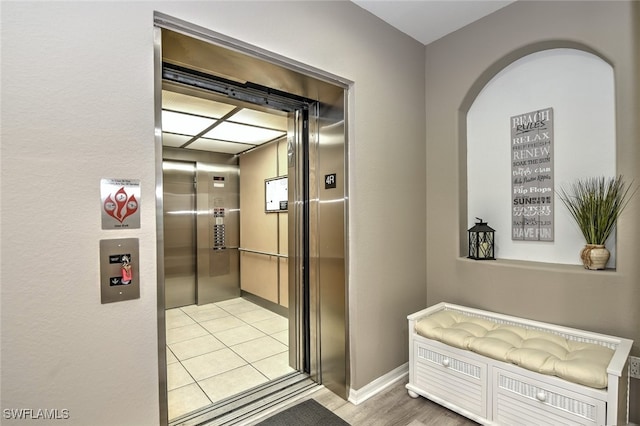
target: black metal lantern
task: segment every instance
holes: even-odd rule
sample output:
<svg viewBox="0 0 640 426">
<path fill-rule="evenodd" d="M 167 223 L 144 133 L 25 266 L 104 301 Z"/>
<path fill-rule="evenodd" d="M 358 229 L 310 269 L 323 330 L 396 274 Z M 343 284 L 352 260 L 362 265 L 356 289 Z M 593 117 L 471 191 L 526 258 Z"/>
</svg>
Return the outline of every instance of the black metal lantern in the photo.
<svg viewBox="0 0 640 426">
<path fill-rule="evenodd" d="M 478 221 L 473 227 L 468 230 L 469 245 L 468 252 L 468 258 L 478 260 L 495 260 L 494 253 L 494 240 L 495 230 L 488 226 L 486 222 L 483 222 L 481 218 L 476 218 Z"/>
</svg>

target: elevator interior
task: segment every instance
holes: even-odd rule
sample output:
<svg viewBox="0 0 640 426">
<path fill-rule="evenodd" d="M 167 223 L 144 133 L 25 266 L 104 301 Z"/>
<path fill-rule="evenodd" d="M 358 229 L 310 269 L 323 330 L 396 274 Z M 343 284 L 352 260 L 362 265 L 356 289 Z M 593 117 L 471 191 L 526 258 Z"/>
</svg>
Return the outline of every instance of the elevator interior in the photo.
<svg viewBox="0 0 640 426">
<path fill-rule="evenodd" d="M 286 204 L 272 203 L 266 187 L 271 183 L 287 183 L 286 151 L 287 114 L 250 105 L 231 105 L 232 100 L 220 99 L 212 94 L 167 84 L 163 94 L 163 136 L 167 143 L 178 140 L 181 146 L 163 148 L 165 293 L 168 369 L 168 417 L 171 422 L 178 424 L 205 407 L 219 405 L 238 393 L 243 393 L 295 372 L 288 363 L 287 222 Z M 232 125 L 233 131 L 225 135 L 226 141 L 196 135 L 217 135 L 212 130 Z M 189 149 L 190 141 L 198 141 L 198 149 Z M 285 191 L 279 195 L 286 200 L 288 195 Z"/>
<path fill-rule="evenodd" d="M 346 399 L 348 391 L 346 249 L 347 200 L 346 187 L 346 89 L 349 83 L 279 59 L 222 36 L 157 13 L 155 17 L 161 36 L 156 58 L 157 81 L 156 98 L 162 101 L 162 114 L 164 177 L 176 193 L 166 195 L 159 240 L 163 245 L 159 262 L 159 311 L 174 303 L 199 303 L 232 296 L 238 292 L 271 303 L 271 307 L 289 310 L 289 364 Z M 240 188 L 248 181 L 252 153 L 275 151 L 276 167 L 254 179 L 260 182 L 259 196 L 245 197 L 243 188 L 238 195 L 215 196 L 215 178 L 224 178 L 225 188 L 239 174 Z M 191 96 L 188 116 L 212 120 L 193 134 L 180 130 L 169 131 L 170 116 L 179 111 L 177 106 L 165 105 L 164 101 L 176 97 Z M 288 183 L 286 213 L 266 213 L 264 191 L 267 180 L 285 176 Z M 264 228 L 253 220 L 242 222 L 249 212 L 258 212 L 274 219 L 278 237 L 274 247 L 264 247 L 244 240 Z M 274 132 L 262 147 L 247 147 L 253 141 L 236 141 L 223 129 L 243 124 Z M 195 282 L 188 291 L 172 291 L 168 283 L 194 264 L 180 261 L 190 243 L 187 234 L 192 235 L 197 271 L 190 280 Z M 251 274 L 261 278 L 275 261 L 278 284 L 269 293 L 258 287 L 250 288 Z M 166 240 L 165 229 L 169 221 L 188 215 L 195 216 L 196 225 L 176 225 L 184 229 L 173 242 Z M 189 74 L 216 77 L 213 89 L 183 84 L 180 73 L 186 70 Z M 243 113 L 282 121 L 285 110 L 286 128 L 272 124 L 239 121 Z M 166 398 L 166 372 L 160 364 L 161 418 L 166 418 Z M 278 107 L 279 94 L 308 105 L 309 109 Z M 239 94 L 216 86 L 221 81 L 235 82 L 250 90 Z M 197 193 L 191 196 L 179 195 L 178 189 L 189 187 L 193 175 L 197 183 Z M 199 169 L 209 172 L 202 179 L 209 184 L 207 201 L 199 199 L 202 180 Z M 237 278 L 232 271 L 235 253 L 240 263 L 240 286 L 233 283 Z M 211 116 L 211 102 L 227 106 L 215 117 Z M 227 263 L 220 269 L 210 261 L 221 253 Z M 160 360 L 166 359 L 164 337 L 161 333 L 159 341 Z M 200 253 L 208 255 L 208 268 L 200 269 Z M 199 231 L 200 215 L 206 225 L 206 231 Z M 257 260 L 253 267 L 242 268 L 250 259 Z M 211 280 L 204 279 L 201 290 L 199 278 L 202 272 Z M 164 313 L 159 314 L 159 327 L 164 327 Z M 167 70 L 174 73 L 175 78 L 164 78 Z M 217 291 L 216 280 L 224 282 Z M 195 39 L 185 33 L 198 33 Z M 231 174 L 221 176 L 222 168 Z M 239 199 L 239 212 L 233 203 Z M 196 109 L 205 104 L 206 111 Z"/>
<path fill-rule="evenodd" d="M 243 289 L 275 305 L 286 307 L 286 258 L 286 207 L 268 215 L 264 207 L 264 184 L 275 178 L 286 179 L 286 167 L 278 168 L 279 163 L 286 166 L 287 114 L 257 106 L 233 101 L 207 92 L 166 83 L 163 92 L 163 147 L 165 294 L 166 309 L 193 304 L 202 305 L 238 297 Z M 240 213 L 241 193 L 245 208 L 242 217 Z M 242 245 L 240 234 L 241 223 L 244 229 Z M 241 282 L 241 256 L 244 272 Z M 273 284 L 274 270 L 278 282 Z M 240 180 L 241 167 L 245 176 Z"/>
</svg>

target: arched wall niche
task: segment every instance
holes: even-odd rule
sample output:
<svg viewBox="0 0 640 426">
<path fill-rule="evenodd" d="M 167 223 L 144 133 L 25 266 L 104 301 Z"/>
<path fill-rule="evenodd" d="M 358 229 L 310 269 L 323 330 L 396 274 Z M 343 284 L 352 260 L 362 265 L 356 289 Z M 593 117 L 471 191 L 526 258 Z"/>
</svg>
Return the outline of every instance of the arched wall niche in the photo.
<svg viewBox="0 0 640 426">
<path fill-rule="evenodd" d="M 460 255 L 465 256 L 467 252 L 467 236 L 465 230 L 474 222 L 474 216 L 480 216 L 496 225 L 497 258 L 568 264 L 580 264 L 578 253 L 584 242 L 580 233 L 555 194 L 555 237 L 553 242 L 512 241 L 510 206 L 511 189 L 510 170 L 508 120 L 511 116 L 558 104 L 561 112 L 555 119 L 559 134 L 554 136 L 554 145 L 561 143 L 555 158 L 555 189 L 566 185 L 575 178 L 589 176 L 616 175 L 615 85 L 613 68 L 610 59 L 588 46 L 571 41 L 555 40 L 529 44 L 515 50 L 496 61 L 483 72 L 470 87 L 459 108 L 458 118 L 460 189 L 459 193 Z M 581 108 L 586 109 L 590 101 L 597 110 L 604 119 L 594 128 L 593 135 L 567 134 Z M 529 76 L 547 81 L 552 86 L 565 79 L 569 91 L 574 84 L 574 92 L 568 91 L 562 95 L 542 90 L 532 96 L 525 85 L 520 93 L 518 84 Z M 568 159 L 571 150 L 576 150 L 585 139 L 593 138 L 592 149 L 587 152 L 586 163 L 592 162 L 594 167 L 588 168 Z M 579 92 L 594 92 L 583 106 L 573 99 Z M 615 267 L 615 237 L 607 243 L 613 255 L 607 267 Z M 579 76 L 588 72 L 590 80 Z M 595 126 L 589 120 L 584 127 Z M 479 171 L 486 164 L 487 172 Z M 561 137 L 560 142 L 555 142 L 556 136 Z M 573 66 L 574 74 L 569 72 Z"/>
</svg>

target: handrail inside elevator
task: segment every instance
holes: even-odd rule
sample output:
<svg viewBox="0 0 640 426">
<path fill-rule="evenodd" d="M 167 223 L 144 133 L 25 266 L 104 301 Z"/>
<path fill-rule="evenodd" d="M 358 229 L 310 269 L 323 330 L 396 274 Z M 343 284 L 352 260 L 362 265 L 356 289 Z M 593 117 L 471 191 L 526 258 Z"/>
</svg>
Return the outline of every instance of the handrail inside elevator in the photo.
<svg viewBox="0 0 640 426">
<path fill-rule="evenodd" d="M 288 258 L 288 255 L 261 251 L 249 249 L 238 247 L 238 251 L 242 251 L 251 253 L 264 255 L 282 258 Z"/>
</svg>

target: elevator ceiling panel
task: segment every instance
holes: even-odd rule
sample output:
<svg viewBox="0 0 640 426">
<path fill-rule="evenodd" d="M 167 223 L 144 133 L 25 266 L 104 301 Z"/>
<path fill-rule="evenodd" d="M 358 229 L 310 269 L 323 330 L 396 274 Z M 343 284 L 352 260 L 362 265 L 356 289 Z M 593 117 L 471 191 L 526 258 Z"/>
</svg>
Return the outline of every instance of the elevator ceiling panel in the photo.
<svg viewBox="0 0 640 426">
<path fill-rule="evenodd" d="M 162 121 L 163 131 L 175 134 L 181 134 L 191 136 L 195 136 L 204 129 L 208 128 L 214 124 L 216 120 L 187 113 L 165 110 L 162 111 Z"/>
<path fill-rule="evenodd" d="M 215 127 L 203 136 L 214 139 L 232 141 L 257 145 L 275 139 L 284 135 L 284 131 L 275 129 L 270 129 L 253 125 L 249 126 L 242 124 L 227 121 Z"/>
<path fill-rule="evenodd" d="M 233 110 L 234 106 L 212 100 L 187 95 L 167 90 L 162 90 L 163 102 L 163 109 L 188 113 L 205 117 L 220 118 L 226 114 Z"/>
<path fill-rule="evenodd" d="M 188 145 L 188 149 L 192 149 L 196 150 L 230 154 L 238 154 L 245 151 L 250 148 L 253 148 L 255 145 L 244 144 L 205 138 L 199 138 L 192 143 Z"/>
<path fill-rule="evenodd" d="M 192 91 L 187 90 L 183 93 L 171 90 L 162 90 L 162 118 L 163 146 L 178 147 L 197 150 L 233 154 L 238 154 L 265 143 L 279 139 L 287 135 L 287 120 L 286 115 L 275 111 L 271 113 L 259 108 L 254 109 L 245 104 L 230 99 L 228 103 L 221 100 L 206 99 L 204 93 L 200 96 Z"/>
<path fill-rule="evenodd" d="M 180 147 L 182 146 L 193 138 L 190 136 L 179 135 L 166 132 L 163 132 L 163 146 L 176 147 Z"/>
<path fill-rule="evenodd" d="M 259 123 L 263 126 L 285 131 L 287 128 L 287 115 L 277 115 L 249 109 L 243 109 L 235 114 L 233 117 L 233 121 L 246 124 L 254 124 Z"/>
</svg>

